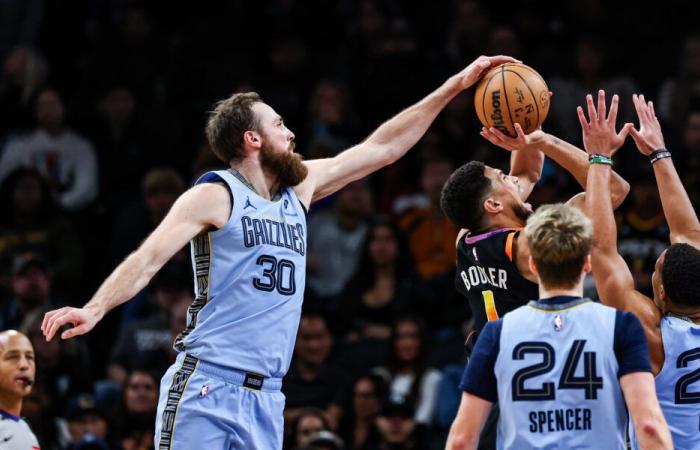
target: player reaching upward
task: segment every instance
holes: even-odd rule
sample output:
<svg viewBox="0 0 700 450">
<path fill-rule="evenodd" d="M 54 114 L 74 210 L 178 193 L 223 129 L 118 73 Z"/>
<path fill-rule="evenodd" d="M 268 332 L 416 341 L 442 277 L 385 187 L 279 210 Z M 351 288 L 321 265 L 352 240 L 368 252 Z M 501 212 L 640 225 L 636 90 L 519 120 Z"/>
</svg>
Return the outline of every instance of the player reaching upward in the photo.
<svg viewBox="0 0 700 450">
<path fill-rule="evenodd" d="M 285 125 L 282 118 L 255 93 L 236 94 L 218 104 L 208 120 L 206 134 L 215 153 L 230 166 L 229 170 L 207 173 L 176 201 L 168 215 L 148 239 L 111 274 L 84 308 L 64 308 L 47 313 L 41 328 L 49 340 L 65 323 L 74 327 L 61 333 L 63 339 L 88 332 L 109 310 L 135 296 L 170 257 L 190 240 L 196 281 L 196 298 L 189 311 L 186 330 L 176 339 L 178 358 L 162 380 L 155 441 L 158 449 L 224 448 L 231 449 L 278 449 L 282 446 L 284 397 L 279 391 L 282 377 L 288 369 L 299 319 L 305 281 L 306 243 L 306 213 L 311 203 L 401 158 L 421 137 L 439 113 L 455 95 L 472 86 L 490 67 L 515 60 L 506 56 L 481 57 L 420 101 L 383 124 L 364 141 L 333 158 L 304 162 L 294 152 L 294 135 Z"/>
<path fill-rule="evenodd" d="M 593 161 L 604 164 L 593 164 L 589 170 L 586 202 L 588 213 L 594 224 L 594 245 L 592 253 L 595 283 L 602 303 L 634 313 L 641 321 L 647 338 L 658 398 L 672 434 L 675 449 L 699 449 L 698 429 L 700 418 L 700 319 L 700 283 L 698 277 L 700 270 L 700 223 L 675 169 L 669 152 L 665 147 L 662 131 L 651 102 L 646 102 L 643 96 L 634 96 L 633 100 L 640 122 L 640 129 L 630 132 L 640 152 L 649 157 L 657 182 L 665 216 L 669 225 L 671 245 L 657 260 L 652 278 L 653 300 L 635 290 L 631 272 L 617 250 L 617 230 L 609 198 L 610 158 L 616 150 L 610 141 L 613 132 L 611 123 L 605 120 L 604 92 L 600 91 L 597 111 L 590 100 L 588 104 L 588 121 L 580 108 L 579 113 L 585 147 Z"/>
<path fill-rule="evenodd" d="M 498 403 L 501 413 L 498 425 L 497 449 L 575 448 L 580 449 L 626 449 L 626 430 L 629 411 L 640 432 L 640 442 L 645 449 L 672 449 L 671 439 L 655 394 L 646 341 L 640 322 L 635 316 L 582 298 L 584 276 L 591 268 L 590 250 L 592 237 L 591 223 L 578 208 L 559 204 L 542 206 L 528 219 L 525 234 L 530 251 L 529 268 L 539 278 L 539 298 L 486 325 L 477 341 L 460 386 L 463 391 L 462 401 L 447 441 L 447 450 L 476 449 L 480 431 L 494 403 Z"/>
<path fill-rule="evenodd" d="M 487 321 L 495 319 L 537 297 L 536 277 L 530 272 L 527 262 L 529 255 L 524 235 L 520 232 L 532 210 L 531 204 L 525 202 L 539 178 L 542 169 L 543 153 L 571 173 L 581 186 L 585 187 L 588 168 L 586 152 L 539 129 L 525 136 L 521 127 L 516 123 L 517 138 L 508 137 L 495 128 L 483 128 L 481 134 L 492 143 L 512 152 L 510 174 L 474 160 L 457 169 L 443 187 L 441 202 L 444 212 L 462 231 L 457 241 L 458 260 L 455 287 L 468 298 L 475 321 L 474 336 L 478 333 Z M 629 184 L 615 173 L 610 185 L 612 202 L 616 206 L 622 203 L 629 190 Z M 569 200 L 568 204 L 582 208 L 585 193 L 580 193 Z M 629 130 L 626 126 L 616 136 L 614 145 L 621 146 Z M 617 115 L 618 100 L 614 97 L 610 115 Z"/>
</svg>

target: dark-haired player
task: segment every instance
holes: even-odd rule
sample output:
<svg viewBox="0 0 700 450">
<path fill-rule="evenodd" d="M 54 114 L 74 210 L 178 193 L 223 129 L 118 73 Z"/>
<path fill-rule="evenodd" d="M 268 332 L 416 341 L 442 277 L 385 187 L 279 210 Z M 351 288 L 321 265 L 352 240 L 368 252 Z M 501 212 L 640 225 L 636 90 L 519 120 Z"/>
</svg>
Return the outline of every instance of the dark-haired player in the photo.
<svg viewBox="0 0 700 450">
<path fill-rule="evenodd" d="M 541 173 L 543 153 L 567 170 L 585 188 L 589 159 L 584 151 L 540 130 L 525 135 L 520 126 L 516 123 L 517 138 L 510 138 L 494 128 L 483 128 L 481 134 L 492 143 L 512 152 L 510 174 L 476 161 L 472 161 L 458 168 L 443 187 L 441 205 L 445 213 L 462 231 L 457 241 L 457 271 L 455 283 L 457 290 L 467 297 L 472 311 L 474 326 L 467 342 L 469 352 L 480 331 L 488 321 L 492 321 L 538 297 L 537 279 L 528 266 L 529 253 L 522 229 L 533 208 L 526 201 Z M 495 407 L 485 427 L 480 443 L 481 449 L 492 449 L 495 444 L 495 426 L 498 412 Z M 619 206 L 629 191 L 629 184 L 615 174 L 611 186 L 613 205 Z M 569 200 L 568 204 L 582 208 L 585 194 L 581 192 Z M 616 145 L 621 146 L 630 128 L 623 128 L 617 136 Z M 611 109 L 611 115 L 617 115 L 618 99 L 615 95 Z"/>
<path fill-rule="evenodd" d="M 610 164 L 593 164 L 589 171 L 587 190 L 586 208 L 594 224 L 594 245 L 592 253 L 595 283 L 602 302 L 619 309 L 632 312 L 640 319 L 648 341 L 651 364 L 656 380 L 656 390 L 659 401 L 672 435 L 675 449 L 700 449 L 700 252 L 700 222 L 675 169 L 669 152 L 665 147 L 662 131 L 651 102 L 635 95 L 633 100 L 640 122 L 640 129 L 630 131 L 640 152 L 649 157 L 657 181 L 663 208 L 670 230 L 671 246 L 657 259 L 652 277 L 653 300 L 635 290 L 632 274 L 617 250 L 617 231 L 609 198 Z M 584 146 L 589 153 L 611 157 L 617 147 L 611 141 L 614 131 L 611 125 L 602 120 L 605 111 L 597 111 L 589 104 L 590 123 L 579 109 L 579 117 L 583 130 Z M 636 439 L 632 436 L 633 447 L 637 447 Z"/>
<path fill-rule="evenodd" d="M 447 444 L 447 450 L 472 450 L 476 448 L 480 431 L 493 404 L 500 406 L 497 449 L 532 449 L 625 450 L 628 413 L 641 431 L 640 440 L 645 449 L 671 450 L 671 439 L 656 397 L 646 341 L 639 319 L 630 313 L 616 310 L 582 297 L 584 277 L 591 268 L 590 252 L 592 237 L 592 223 L 579 209 L 561 204 L 541 206 L 528 220 L 525 233 L 531 253 L 528 264 L 539 279 L 539 297 L 486 325 L 479 338 L 460 385 L 463 392 L 460 408 L 451 428 Z"/>
<path fill-rule="evenodd" d="M 443 187 L 441 205 L 445 213 L 462 231 L 457 241 L 458 254 L 456 287 L 469 301 L 474 319 L 474 335 L 478 333 L 487 321 L 493 320 L 537 297 L 536 277 L 529 270 L 527 262 L 529 254 L 524 235 L 520 232 L 532 210 L 532 206 L 525 202 L 539 178 L 542 166 L 542 152 L 570 172 L 581 186 L 585 187 L 589 159 L 584 151 L 540 130 L 524 135 L 521 127 L 516 124 L 517 138 L 511 138 L 494 129 L 483 128 L 481 134 L 492 143 L 512 152 L 510 174 L 476 161 L 472 161 L 458 168 Z M 615 174 L 611 183 L 612 201 L 615 206 L 620 204 L 629 190 L 628 183 Z M 583 207 L 584 193 L 580 193 L 569 200 L 568 204 Z M 628 132 L 628 126 L 616 135 L 615 145 L 621 146 Z M 616 95 L 611 108 L 611 115 L 617 115 L 618 100 Z M 519 152 L 531 155 L 518 157 Z"/>
</svg>

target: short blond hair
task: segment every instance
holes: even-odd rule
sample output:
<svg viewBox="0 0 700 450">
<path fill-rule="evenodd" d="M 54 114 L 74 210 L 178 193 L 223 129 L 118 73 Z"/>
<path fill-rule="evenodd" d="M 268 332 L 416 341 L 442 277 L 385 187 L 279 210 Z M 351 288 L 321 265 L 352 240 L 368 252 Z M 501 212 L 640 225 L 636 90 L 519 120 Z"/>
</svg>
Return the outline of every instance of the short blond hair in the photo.
<svg viewBox="0 0 700 450">
<path fill-rule="evenodd" d="M 550 288 L 573 288 L 579 281 L 586 257 L 590 252 L 592 240 L 592 226 L 590 220 L 578 209 L 562 204 L 542 205 L 527 221 L 525 232 L 530 253 L 536 265 L 540 281 L 543 286 Z"/>
</svg>

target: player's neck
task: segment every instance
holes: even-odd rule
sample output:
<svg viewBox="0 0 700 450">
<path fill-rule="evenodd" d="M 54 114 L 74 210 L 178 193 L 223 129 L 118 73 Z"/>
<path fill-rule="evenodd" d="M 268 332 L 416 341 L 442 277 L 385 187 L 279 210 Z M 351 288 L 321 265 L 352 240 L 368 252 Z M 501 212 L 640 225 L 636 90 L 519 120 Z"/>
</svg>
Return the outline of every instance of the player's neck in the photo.
<svg viewBox="0 0 700 450">
<path fill-rule="evenodd" d="M 0 410 L 12 415 L 19 417 L 21 413 L 22 401 L 22 397 L 12 394 L 5 392 L 0 392 Z"/>
<path fill-rule="evenodd" d="M 583 284 L 579 283 L 578 285 L 573 288 L 565 289 L 567 288 L 550 288 L 546 287 L 541 284 L 539 286 L 539 292 L 540 298 L 549 298 L 561 296 L 566 296 L 583 297 Z"/>
<path fill-rule="evenodd" d="M 504 214 L 497 214 L 490 217 L 488 228 L 482 231 L 483 232 L 491 231 L 504 228 L 522 228 L 526 225 L 522 221 L 516 218 L 508 216 Z"/>
<path fill-rule="evenodd" d="M 678 317 L 685 318 L 690 321 L 696 324 L 700 324 L 700 311 L 696 310 L 692 310 L 684 308 L 680 308 L 674 305 L 669 305 L 664 313 L 673 315 Z"/>
<path fill-rule="evenodd" d="M 232 162 L 231 167 L 239 172 L 248 182 L 258 195 L 269 200 L 273 198 L 279 189 L 279 177 L 275 174 L 271 173 L 269 169 L 265 168 L 257 157 L 249 156 L 240 161 Z"/>
</svg>

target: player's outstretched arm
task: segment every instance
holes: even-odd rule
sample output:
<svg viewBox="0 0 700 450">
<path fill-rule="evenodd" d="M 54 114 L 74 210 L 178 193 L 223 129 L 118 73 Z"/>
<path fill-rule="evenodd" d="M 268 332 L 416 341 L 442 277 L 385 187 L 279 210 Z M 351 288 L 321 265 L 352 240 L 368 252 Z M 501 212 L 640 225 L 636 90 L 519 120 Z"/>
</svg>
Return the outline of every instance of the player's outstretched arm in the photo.
<svg viewBox="0 0 700 450">
<path fill-rule="evenodd" d="M 333 158 L 308 161 L 309 173 L 305 181 L 295 188 L 297 194 L 307 204 L 331 194 L 352 181 L 362 178 L 402 157 L 422 137 L 437 115 L 449 102 L 454 97 L 462 91 L 471 87 L 492 67 L 508 62 L 519 62 L 508 56 L 480 56 L 463 70 L 450 78 L 441 86 L 426 97 L 401 112 L 380 126 L 363 142 L 345 151 Z"/>
<path fill-rule="evenodd" d="M 621 376 L 620 385 L 624 395 L 627 406 L 633 421 L 639 446 L 641 450 L 673 449 L 672 439 L 666 422 L 657 399 L 653 375 L 648 372 L 634 372 Z"/>
<path fill-rule="evenodd" d="M 151 279 L 163 265 L 193 237 L 212 226 L 222 227 L 228 219 L 232 206 L 228 190 L 220 184 L 208 183 L 196 186 L 183 194 L 174 204 L 171 210 L 152 234 L 132 253 L 121 263 L 103 283 L 90 301 L 82 308 L 65 307 L 46 313 L 41 328 L 47 340 L 51 340 L 58 330 L 67 323 L 74 327 L 63 332 L 60 337 L 64 339 L 87 333 L 108 311 L 134 297 Z"/>
<path fill-rule="evenodd" d="M 579 107 L 577 112 L 583 133 L 584 148 L 592 158 L 588 172 L 585 205 L 586 212 L 593 224 L 593 236 L 592 261 L 594 281 L 602 303 L 618 309 L 633 312 L 640 320 L 650 345 L 653 367 L 657 367 L 659 360 L 663 361 L 661 342 L 658 328 L 660 312 L 652 300 L 635 290 L 632 275 L 627 265 L 617 250 L 617 229 L 614 217 L 610 192 L 611 158 L 618 148 L 614 122 L 610 122 L 605 119 L 605 109 L 600 104 L 597 111 L 590 96 L 587 103 L 590 120 L 586 118 L 583 109 Z"/>
<path fill-rule="evenodd" d="M 481 431 L 487 419 L 493 405 L 492 403 L 464 391 L 457 415 L 452 424 L 446 443 L 445 450 L 471 450 L 477 448 Z"/>
<path fill-rule="evenodd" d="M 484 128 L 481 134 L 492 143 L 509 151 L 525 149 L 535 149 L 539 150 L 571 174 L 584 190 L 587 182 L 588 164 L 588 158 L 585 151 L 553 135 L 545 133 L 541 130 L 536 130 L 527 135 L 523 134 L 521 129 L 516 124 L 517 137 L 513 139 L 494 128 L 488 129 Z M 617 173 L 613 172 L 611 180 L 611 193 L 613 205 L 615 209 L 623 202 L 629 191 L 629 184 L 621 177 Z M 611 104 L 609 115 L 610 121 L 614 124 L 616 119 L 619 101 L 618 95 L 614 95 Z M 623 143 L 630 127 L 628 124 L 616 137 L 615 145 L 619 148 Z M 605 107 L 605 93 L 601 89 L 598 94 L 598 103 Z M 575 203 L 583 203 L 583 198 L 579 197 Z M 591 97 L 586 99 L 593 102 Z"/>
<path fill-rule="evenodd" d="M 665 157 L 657 160 L 652 165 L 659 191 L 664 213 L 670 229 L 671 243 L 687 243 L 700 248 L 700 223 L 684 187 L 670 157 Z M 640 123 L 639 131 L 633 128 L 630 132 L 632 137 L 641 153 L 650 157 L 654 151 L 665 150 L 665 145 L 662 130 L 654 109 L 653 102 L 646 102 L 643 95 L 638 96 L 634 94 L 633 101 Z M 670 156 L 660 151 L 658 156 Z"/>
</svg>

